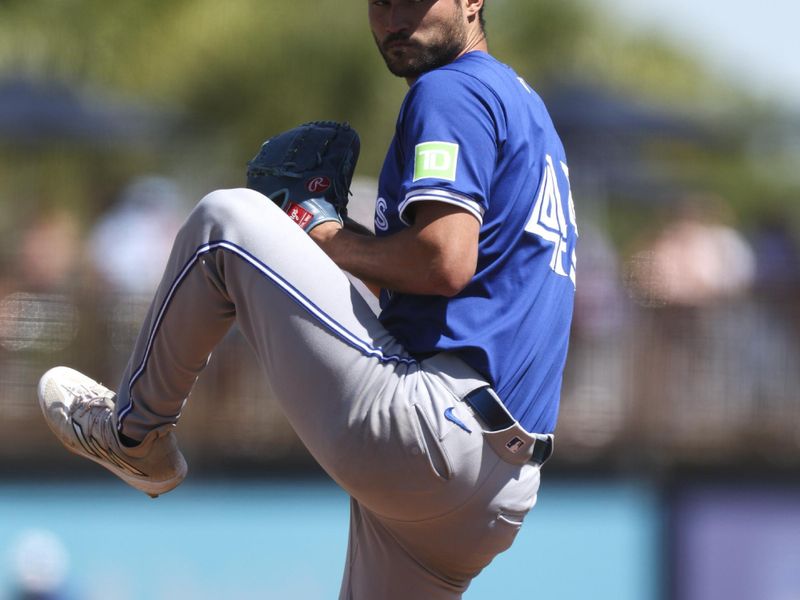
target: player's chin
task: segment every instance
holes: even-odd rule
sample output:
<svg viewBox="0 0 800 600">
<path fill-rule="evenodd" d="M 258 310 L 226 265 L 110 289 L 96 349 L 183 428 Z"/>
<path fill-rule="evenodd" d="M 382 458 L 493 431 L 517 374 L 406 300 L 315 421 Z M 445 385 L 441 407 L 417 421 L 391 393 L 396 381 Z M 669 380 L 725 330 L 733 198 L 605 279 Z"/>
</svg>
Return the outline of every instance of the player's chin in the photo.
<svg viewBox="0 0 800 600">
<path fill-rule="evenodd" d="M 394 55 L 388 54 L 384 56 L 387 67 L 392 74 L 398 77 L 417 77 L 425 71 L 415 58 L 402 53 L 398 53 Z"/>
</svg>

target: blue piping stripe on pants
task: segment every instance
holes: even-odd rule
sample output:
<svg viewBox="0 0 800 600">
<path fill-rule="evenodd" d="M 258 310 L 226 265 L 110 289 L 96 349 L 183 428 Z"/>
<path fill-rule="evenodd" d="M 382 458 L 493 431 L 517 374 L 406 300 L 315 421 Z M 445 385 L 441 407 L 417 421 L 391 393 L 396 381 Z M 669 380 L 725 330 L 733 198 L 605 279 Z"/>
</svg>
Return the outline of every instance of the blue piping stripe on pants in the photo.
<svg viewBox="0 0 800 600">
<path fill-rule="evenodd" d="M 243 248 L 229 241 L 222 240 L 207 243 L 198 248 L 173 283 L 163 302 L 150 332 L 142 361 L 131 377 L 128 387 L 128 405 L 118 413 L 118 429 L 121 430 L 123 421 L 133 408 L 133 400 L 132 389 L 135 383 L 144 372 L 152 351 L 155 338 L 169 306 L 182 282 L 202 256 L 219 249 L 231 252 L 247 262 L 286 293 L 293 301 L 308 312 L 330 331 L 346 343 L 366 356 L 375 358 L 384 363 L 395 362 L 405 364 L 416 364 L 416 359 L 395 354 L 386 355 L 381 348 L 377 348 L 368 342 L 359 338 L 334 319 L 280 275 Z"/>
</svg>

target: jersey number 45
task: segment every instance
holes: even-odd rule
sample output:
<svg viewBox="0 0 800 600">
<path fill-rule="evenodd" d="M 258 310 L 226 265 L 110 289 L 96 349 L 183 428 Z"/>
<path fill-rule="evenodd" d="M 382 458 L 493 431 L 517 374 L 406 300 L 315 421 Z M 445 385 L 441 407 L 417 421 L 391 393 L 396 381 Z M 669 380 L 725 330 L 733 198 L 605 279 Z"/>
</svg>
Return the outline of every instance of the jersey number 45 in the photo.
<svg viewBox="0 0 800 600">
<path fill-rule="evenodd" d="M 575 239 L 578 235 L 574 204 L 569 182 L 569 171 L 565 162 L 559 162 L 566 182 L 567 198 L 566 206 L 569 222 L 565 218 L 565 207 L 552 157 L 548 153 L 533 212 L 525 228 L 529 232 L 552 244 L 553 248 L 550 267 L 556 274 L 564 277 L 569 276 L 574 286 L 576 281 L 576 266 Z M 568 255 L 569 264 L 565 266 L 565 259 Z M 570 236 L 570 224 L 572 228 L 572 240 Z"/>
</svg>

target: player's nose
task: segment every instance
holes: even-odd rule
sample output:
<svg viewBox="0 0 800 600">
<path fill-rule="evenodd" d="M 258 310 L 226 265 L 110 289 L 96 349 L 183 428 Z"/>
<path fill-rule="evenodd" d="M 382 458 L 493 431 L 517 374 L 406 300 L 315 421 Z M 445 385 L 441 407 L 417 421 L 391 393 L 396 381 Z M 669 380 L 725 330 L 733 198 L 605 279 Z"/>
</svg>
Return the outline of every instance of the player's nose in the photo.
<svg viewBox="0 0 800 600">
<path fill-rule="evenodd" d="M 401 6 L 394 4 L 389 9 L 386 16 L 385 29 L 388 34 L 396 33 L 404 31 L 408 29 L 410 24 L 409 12 Z"/>
</svg>

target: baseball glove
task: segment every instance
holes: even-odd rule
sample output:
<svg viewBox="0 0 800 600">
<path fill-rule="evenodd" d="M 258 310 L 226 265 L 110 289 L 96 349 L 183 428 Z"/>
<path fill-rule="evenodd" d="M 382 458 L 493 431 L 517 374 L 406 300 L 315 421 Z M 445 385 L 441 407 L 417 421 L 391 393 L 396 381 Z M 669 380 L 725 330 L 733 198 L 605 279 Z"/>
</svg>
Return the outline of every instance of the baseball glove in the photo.
<svg viewBox="0 0 800 600">
<path fill-rule="evenodd" d="M 271 199 L 303 229 L 308 232 L 319 224 L 329 221 L 335 221 L 341 224 L 346 219 L 350 185 L 360 150 L 360 141 L 357 132 L 347 124 L 328 121 L 317 121 L 304 124 L 270 138 L 263 143 L 258 154 L 248 163 L 247 176 L 247 187 L 263 194 Z"/>
</svg>

